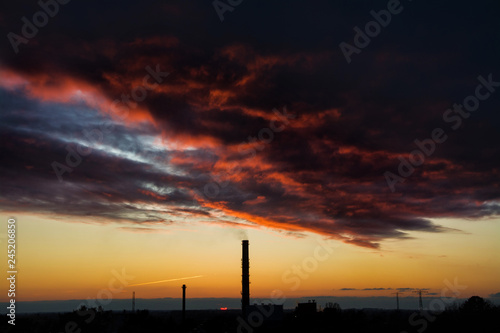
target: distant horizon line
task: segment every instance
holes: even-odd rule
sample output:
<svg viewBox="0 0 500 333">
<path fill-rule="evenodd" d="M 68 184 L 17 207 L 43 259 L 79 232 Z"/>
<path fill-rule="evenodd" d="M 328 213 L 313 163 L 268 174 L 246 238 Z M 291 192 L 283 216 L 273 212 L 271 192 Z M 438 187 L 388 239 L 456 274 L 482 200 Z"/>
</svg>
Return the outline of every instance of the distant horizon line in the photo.
<svg viewBox="0 0 500 333">
<path fill-rule="evenodd" d="M 388 298 L 392 299 L 396 296 L 381 295 L 365 296 L 359 296 L 345 295 L 341 296 L 333 295 L 311 295 L 307 296 L 286 297 L 284 300 L 310 298 L 308 299 L 319 298 Z M 500 297 L 483 296 L 475 295 L 467 297 L 441 297 L 438 295 L 434 295 L 422 294 L 422 299 L 426 298 L 430 299 L 441 298 L 453 298 L 457 300 L 467 299 L 473 296 L 478 296 L 485 299 L 498 299 L 500 302 Z M 74 298 L 69 299 L 58 299 L 52 300 L 48 299 L 40 300 L 16 300 L 16 303 L 35 302 L 53 302 L 76 301 L 86 301 L 88 299 Z M 241 297 L 186 297 L 186 299 L 198 300 L 209 299 L 234 299 L 241 300 Z M 135 297 L 136 300 L 159 300 L 163 299 L 182 300 L 182 297 L 163 297 L 147 298 Z M 417 294 L 413 295 L 409 294 L 408 295 L 400 294 L 398 298 L 420 298 Z M 131 296 L 126 298 L 115 298 L 111 301 L 133 300 Z M 255 297 L 250 299 L 265 300 L 270 300 L 270 297 Z M 0 304 L 10 302 L 7 300 L 0 300 Z"/>
<path fill-rule="evenodd" d="M 377 309 L 396 310 L 396 296 L 303 296 L 273 301 L 268 298 L 252 298 L 249 304 L 267 304 L 271 303 L 282 305 L 284 309 L 294 309 L 300 303 L 315 301 L 319 308 L 326 307 L 327 303 L 338 303 L 342 309 Z M 54 313 L 58 312 L 65 313 L 75 311 L 83 305 L 89 308 L 95 308 L 102 306 L 104 311 L 130 311 L 132 307 L 132 298 L 125 298 L 121 299 L 104 300 L 86 299 L 56 300 L 16 301 L 16 313 Z M 241 297 L 198 297 L 196 298 L 187 298 L 187 310 L 217 310 L 222 308 L 241 309 Z M 161 298 L 135 298 L 135 309 L 154 311 L 172 311 L 181 310 L 182 298 L 165 297 Z M 400 310 L 418 310 L 418 296 L 409 295 L 399 298 Z M 446 305 L 465 302 L 469 297 L 450 298 Z M 435 296 L 422 297 L 424 308 L 433 300 L 443 298 Z M 483 297 L 496 305 L 500 305 L 500 298 L 492 297 Z M 0 308 L 5 309 L 10 303 L 0 300 Z"/>
</svg>

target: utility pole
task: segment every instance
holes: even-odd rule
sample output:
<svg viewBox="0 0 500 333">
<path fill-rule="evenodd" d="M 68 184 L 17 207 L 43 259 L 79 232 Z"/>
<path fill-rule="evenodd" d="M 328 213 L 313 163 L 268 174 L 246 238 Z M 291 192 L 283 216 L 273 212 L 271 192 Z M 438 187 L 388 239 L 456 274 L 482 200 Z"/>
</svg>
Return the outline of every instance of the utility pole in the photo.
<svg viewBox="0 0 500 333">
<path fill-rule="evenodd" d="M 397 308 L 398 312 L 400 310 L 399 301 L 399 294 L 402 294 L 402 292 L 396 292 L 392 294 L 396 294 Z"/>
<path fill-rule="evenodd" d="M 422 293 L 427 293 L 427 291 L 422 289 L 417 289 L 412 292 L 420 294 L 419 295 L 419 310 L 421 311 L 423 310 Z"/>
</svg>

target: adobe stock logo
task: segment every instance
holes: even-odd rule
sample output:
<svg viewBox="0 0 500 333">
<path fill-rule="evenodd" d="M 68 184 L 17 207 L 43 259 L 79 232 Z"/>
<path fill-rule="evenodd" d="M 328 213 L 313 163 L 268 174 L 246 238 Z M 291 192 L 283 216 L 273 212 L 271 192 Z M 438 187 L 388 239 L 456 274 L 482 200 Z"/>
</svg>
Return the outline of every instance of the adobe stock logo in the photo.
<svg viewBox="0 0 500 333">
<path fill-rule="evenodd" d="M 240 5 L 243 1 L 244 0 L 227 0 L 226 2 L 219 0 L 213 0 L 212 4 L 221 22 L 225 21 L 224 20 L 224 13 L 228 11 L 233 12 L 235 8 L 236 7 Z"/>
<path fill-rule="evenodd" d="M 432 129 L 429 137 L 422 140 L 415 139 L 414 143 L 417 148 L 410 153 L 407 159 L 402 156 L 398 156 L 400 163 L 397 170 L 398 175 L 387 170 L 384 174 L 387 184 L 392 192 L 396 192 L 396 183 L 402 183 L 414 173 L 416 167 L 423 165 L 426 159 L 433 155 L 436 150 L 438 144 L 442 144 L 449 138 L 445 130 L 439 127 Z M 464 119 L 468 119 L 472 114 L 478 110 L 481 102 L 486 100 L 495 92 L 496 88 L 500 87 L 500 82 L 493 81 L 491 72 L 487 77 L 487 79 L 480 75 L 476 78 L 479 82 L 475 89 L 474 93 L 464 98 L 462 104 L 453 103 L 453 108 L 449 108 L 443 113 L 442 118 L 445 123 L 451 124 L 451 129 L 455 131 L 460 128 Z"/>
<path fill-rule="evenodd" d="M 20 19 L 24 23 L 21 29 L 21 35 L 11 32 L 6 35 L 15 53 L 19 53 L 19 44 L 26 44 L 39 33 L 39 29 L 47 25 L 49 21 L 49 17 L 52 18 L 58 14 L 60 5 L 68 4 L 71 0 L 46 0 L 48 1 L 39 0 L 38 4 L 42 10 L 35 12 L 32 17 L 31 22 L 25 15 Z"/>
<path fill-rule="evenodd" d="M 371 38 L 375 38 L 381 33 L 382 29 L 386 27 L 390 24 L 393 15 L 400 14 L 404 9 L 399 0 L 389 0 L 387 4 L 387 10 L 383 9 L 377 12 L 371 9 L 370 14 L 374 19 L 365 24 L 364 31 L 357 26 L 356 25 L 353 29 L 356 34 L 353 39 L 353 45 L 342 41 L 339 46 L 348 64 L 350 64 L 352 60 L 351 58 L 353 54 L 360 54 L 362 49 L 366 48 L 371 43 Z"/>
<path fill-rule="evenodd" d="M 246 141 L 242 142 L 238 147 L 238 151 L 243 158 L 255 158 L 258 151 L 262 151 L 265 147 L 265 145 L 269 144 L 275 139 L 275 134 L 283 131 L 289 124 L 291 119 L 295 119 L 297 114 L 288 113 L 286 106 L 284 106 L 281 112 L 275 108 L 273 110 L 274 116 L 269 122 L 269 127 L 261 128 L 257 135 L 258 136 L 249 136 Z M 235 166 L 220 173 L 211 173 L 210 176 L 213 181 L 205 184 L 203 193 L 196 189 L 192 190 L 200 198 L 206 198 L 213 199 L 220 194 L 221 190 L 227 187 L 230 183 L 229 178 L 242 172 L 243 168 L 239 163 Z M 195 197 L 192 204 L 197 205 L 198 201 Z"/>
<path fill-rule="evenodd" d="M 338 242 L 332 242 L 333 240 L 327 240 L 321 238 L 317 239 L 318 244 L 315 248 L 313 254 L 303 259 L 300 265 L 293 265 L 282 274 L 282 281 L 287 284 L 291 284 L 290 291 L 297 291 L 303 281 L 307 279 L 319 268 L 319 264 L 326 261 L 332 256 L 335 249 L 339 247 Z M 256 332 L 266 319 L 270 318 L 274 311 L 274 307 L 269 305 L 283 305 L 287 298 L 282 290 L 275 289 L 271 292 L 270 299 L 262 301 L 254 300 L 256 304 L 262 304 L 257 306 L 253 311 L 247 314 L 245 319 L 241 315 L 237 317 L 238 324 L 237 333 L 251 333 Z"/>
</svg>

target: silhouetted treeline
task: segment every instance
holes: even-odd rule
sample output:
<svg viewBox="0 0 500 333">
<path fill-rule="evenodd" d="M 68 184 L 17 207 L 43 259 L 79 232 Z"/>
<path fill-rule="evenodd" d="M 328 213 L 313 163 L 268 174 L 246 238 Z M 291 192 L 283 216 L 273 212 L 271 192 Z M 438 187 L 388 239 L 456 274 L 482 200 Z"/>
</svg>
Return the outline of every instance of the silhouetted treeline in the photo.
<svg viewBox="0 0 500 333">
<path fill-rule="evenodd" d="M 244 323 L 239 310 L 188 311 L 186 321 L 183 325 L 180 311 L 153 311 L 141 310 L 134 312 L 118 312 L 106 311 L 101 308 L 89 308 L 83 307 L 70 313 L 54 314 L 39 314 L 17 315 L 15 326 L 9 325 L 5 319 L 0 325 L 0 332 L 59 333 L 119 333 L 146 332 L 150 333 L 161 332 L 206 332 L 210 333 L 237 332 L 251 333 L 256 332 L 300 332 L 313 333 L 317 332 L 360 333 L 372 332 L 395 333 L 443 333 L 450 332 L 500 333 L 500 308 L 479 297 L 475 296 L 462 303 L 451 304 L 443 311 L 420 310 L 412 311 L 408 310 L 352 309 L 342 310 L 339 304 L 325 304 L 322 311 L 306 314 L 290 310 L 286 311 L 282 321 L 259 321 L 257 316 Z"/>
</svg>

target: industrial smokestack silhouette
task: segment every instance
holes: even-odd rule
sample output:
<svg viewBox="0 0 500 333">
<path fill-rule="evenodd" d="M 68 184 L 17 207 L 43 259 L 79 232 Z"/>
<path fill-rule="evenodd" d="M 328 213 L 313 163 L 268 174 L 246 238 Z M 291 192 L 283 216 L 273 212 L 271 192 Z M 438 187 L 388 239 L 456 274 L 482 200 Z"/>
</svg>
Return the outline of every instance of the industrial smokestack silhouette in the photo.
<svg viewBox="0 0 500 333">
<path fill-rule="evenodd" d="M 246 309 L 250 304 L 250 294 L 249 287 L 250 283 L 249 278 L 249 244 L 248 240 L 243 240 L 242 243 L 242 310 L 244 314 Z"/>
<path fill-rule="evenodd" d="M 186 286 L 187 285 L 183 284 L 182 289 L 183 289 L 182 298 L 182 322 L 184 325 L 185 321 L 185 310 L 186 292 Z"/>
<path fill-rule="evenodd" d="M 133 293 L 132 308 L 132 313 L 135 313 L 135 290 Z"/>
</svg>

